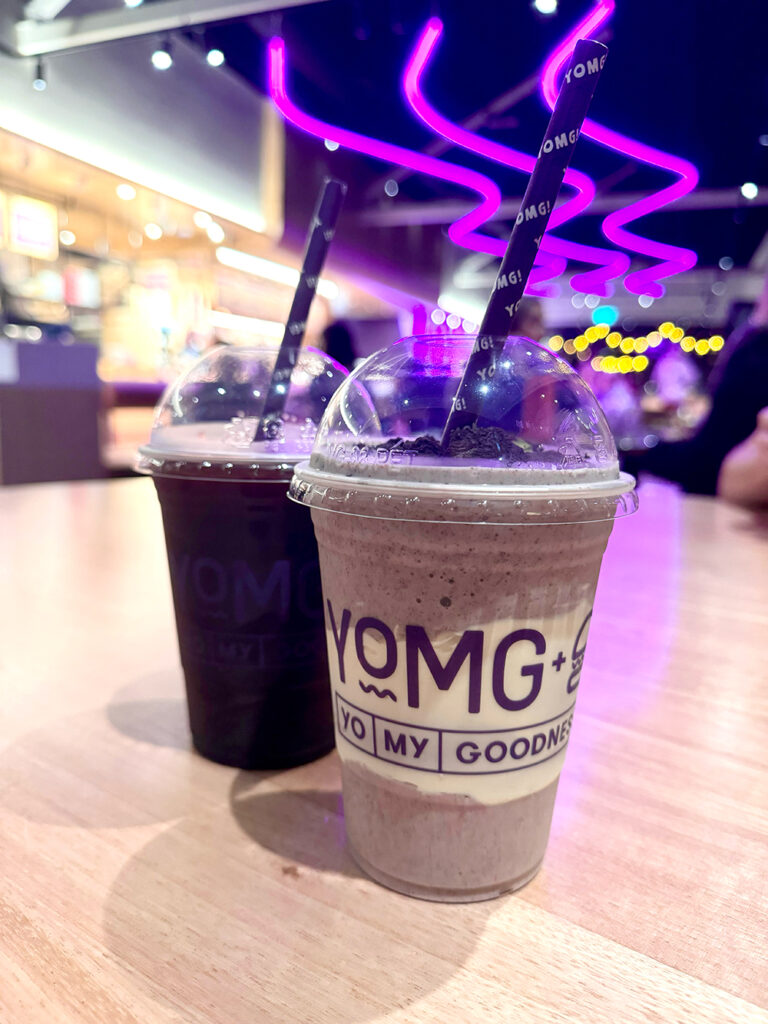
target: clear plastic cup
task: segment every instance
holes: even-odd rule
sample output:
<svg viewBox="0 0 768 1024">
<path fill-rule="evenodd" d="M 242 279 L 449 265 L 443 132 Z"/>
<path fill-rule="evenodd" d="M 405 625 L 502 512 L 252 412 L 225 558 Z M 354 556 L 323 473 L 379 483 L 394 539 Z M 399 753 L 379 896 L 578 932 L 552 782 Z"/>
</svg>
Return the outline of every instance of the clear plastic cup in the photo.
<svg viewBox="0 0 768 1024">
<path fill-rule="evenodd" d="M 572 721 L 601 559 L 615 518 L 635 511 L 634 479 L 620 473 L 613 437 L 593 393 L 567 363 L 526 338 L 507 338 L 486 377 L 478 382 L 484 411 L 476 426 L 462 428 L 442 447 L 441 436 L 474 339 L 463 335 L 405 339 L 372 356 L 343 383 L 325 414 L 309 460 L 297 465 L 290 496 L 311 508 L 320 555 L 337 744 L 341 759 L 346 826 L 352 855 L 372 878 L 409 895 L 445 901 L 483 900 L 524 885 L 538 870 L 546 848 L 557 787 Z"/>
<path fill-rule="evenodd" d="M 322 414 L 347 371 L 319 350 L 301 349 L 286 388 L 287 400 L 281 418 L 270 421 L 266 439 L 254 442 L 278 349 L 220 348 L 208 352 L 167 389 L 157 408 L 150 443 L 141 449 L 137 469 L 152 475 L 161 506 L 193 742 L 198 752 L 217 762 L 242 768 L 278 768 L 306 762 L 328 752 L 334 744 L 317 550 L 308 515 L 286 497 L 295 464 L 310 452 Z"/>
</svg>

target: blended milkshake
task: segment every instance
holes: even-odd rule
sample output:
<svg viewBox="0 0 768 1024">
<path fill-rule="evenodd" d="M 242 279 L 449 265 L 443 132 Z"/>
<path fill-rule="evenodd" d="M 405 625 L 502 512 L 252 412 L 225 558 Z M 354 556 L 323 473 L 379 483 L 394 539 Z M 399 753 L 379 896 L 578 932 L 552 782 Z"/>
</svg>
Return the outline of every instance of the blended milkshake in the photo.
<svg viewBox="0 0 768 1024">
<path fill-rule="evenodd" d="M 376 880 L 408 894 L 446 901 L 482 900 L 519 887 L 535 875 L 545 853 L 559 775 L 565 759 L 601 560 L 616 516 L 635 510 L 630 479 L 620 478 L 612 438 L 591 392 L 566 364 L 524 339 L 509 339 L 488 422 L 457 437 L 453 450 L 440 452 L 423 425 L 431 423 L 434 436 L 444 420 L 470 340 L 436 340 L 450 350 L 441 366 L 411 338 L 370 361 L 344 384 L 326 414 L 309 464 L 298 466 L 291 494 L 311 506 L 320 557 L 337 743 L 342 762 L 345 817 L 351 850 L 362 867 Z M 536 412 L 532 403 L 533 387 L 541 398 Z M 542 423 L 551 435 L 542 441 Z"/>
</svg>

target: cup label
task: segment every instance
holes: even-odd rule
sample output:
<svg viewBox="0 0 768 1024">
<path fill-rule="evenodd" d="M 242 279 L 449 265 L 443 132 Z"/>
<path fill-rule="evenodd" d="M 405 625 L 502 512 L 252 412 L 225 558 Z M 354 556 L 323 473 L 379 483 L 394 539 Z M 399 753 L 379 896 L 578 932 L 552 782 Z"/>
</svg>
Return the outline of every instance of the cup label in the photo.
<svg viewBox="0 0 768 1024">
<path fill-rule="evenodd" d="M 377 772 L 430 790 L 463 793 L 493 802 L 538 791 L 556 778 L 561 768 L 571 728 L 592 610 L 585 601 L 564 613 L 533 621 L 504 620 L 441 633 L 415 623 L 392 625 L 374 616 L 354 616 L 351 610 L 327 598 L 325 611 L 335 718 L 341 756 L 361 760 Z"/>
<path fill-rule="evenodd" d="M 261 564 L 253 564 L 246 559 L 171 552 L 169 557 L 177 616 L 180 649 L 184 663 L 197 663 L 223 668 L 271 669 L 276 667 L 316 665 L 322 644 L 322 613 L 319 567 L 316 561 L 263 558 Z"/>
</svg>

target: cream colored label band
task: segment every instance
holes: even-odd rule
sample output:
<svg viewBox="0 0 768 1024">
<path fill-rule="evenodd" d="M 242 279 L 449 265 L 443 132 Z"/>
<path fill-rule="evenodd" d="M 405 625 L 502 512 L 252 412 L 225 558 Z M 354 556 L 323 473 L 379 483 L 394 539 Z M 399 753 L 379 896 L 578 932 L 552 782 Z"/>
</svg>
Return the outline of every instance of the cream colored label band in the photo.
<svg viewBox="0 0 768 1024">
<path fill-rule="evenodd" d="M 393 626 L 373 616 L 354 616 L 349 609 L 325 602 L 329 657 L 338 745 L 342 758 L 360 761 L 375 772 L 426 791 L 462 794 L 490 804 L 516 798 L 542 789 L 559 776 L 571 727 L 592 608 L 586 602 L 554 616 L 527 620 L 503 620 L 477 625 L 460 632 L 434 632 L 417 624 Z"/>
</svg>

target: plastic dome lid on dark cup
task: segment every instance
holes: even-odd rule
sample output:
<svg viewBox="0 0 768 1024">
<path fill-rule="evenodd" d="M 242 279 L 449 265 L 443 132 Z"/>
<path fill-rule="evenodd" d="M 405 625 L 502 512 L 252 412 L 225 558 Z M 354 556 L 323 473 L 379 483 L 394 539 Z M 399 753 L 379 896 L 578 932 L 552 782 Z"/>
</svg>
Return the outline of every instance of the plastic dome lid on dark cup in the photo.
<svg viewBox="0 0 768 1024">
<path fill-rule="evenodd" d="M 321 351 L 306 347 L 301 349 L 286 385 L 285 405 L 279 416 L 270 418 L 263 439 L 256 439 L 278 351 L 277 347 L 263 348 L 218 346 L 191 365 L 166 390 L 156 408 L 149 443 L 139 449 L 137 471 L 157 476 L 180 475 L 244 478 L 285 473 L 311 452 L 320 421 L 334 393 L 349 374 L 341 365 Z"/>
</svg>

